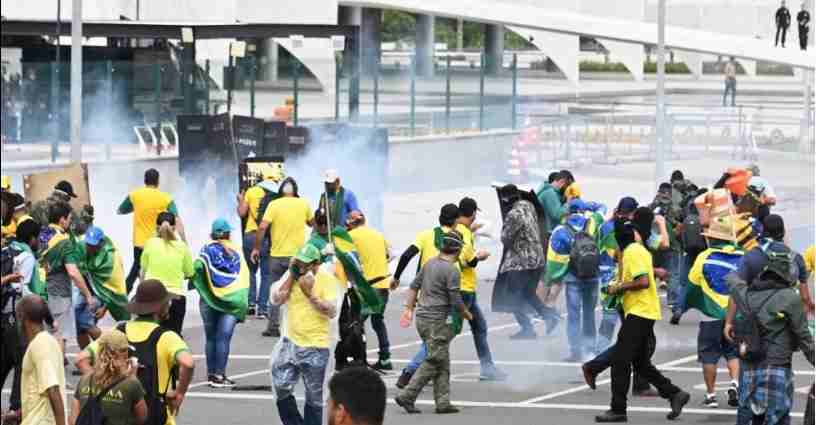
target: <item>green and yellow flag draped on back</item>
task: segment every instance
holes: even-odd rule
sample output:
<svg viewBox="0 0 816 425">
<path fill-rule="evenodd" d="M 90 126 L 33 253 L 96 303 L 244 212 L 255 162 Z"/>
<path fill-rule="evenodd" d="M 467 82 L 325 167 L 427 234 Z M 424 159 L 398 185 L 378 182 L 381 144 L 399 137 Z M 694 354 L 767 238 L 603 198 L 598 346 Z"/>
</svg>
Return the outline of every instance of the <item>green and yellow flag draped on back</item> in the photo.
<svg viewBox="0 0 816 425">
<path fill-rule="evenodd" d="M 92 287 L 94 293 L 108 310 L 113 318 L 118 321 L 130 320 L 130 315 L 127 309 L 128 302 L 123 263 L 118 250 L 110 239 L 106 236 L 103 240 L 102 246 L 95 255 L 89 256 L 84 243 L 77 243 L 76 247 L 82 258 L 79 266 L 81 271 Z"/>
<path fill-rule="evenodd" d="M 245 318 L 248 307 L 249 279 L 249 270 L 239 251 L 228 241 L 211 241 L 202 248 L 199 257 L 194 263 L 194 275 L 192 282 L 202 298 L 211 308 L 236 317 L 242 322 Z"/>
<path fill-rule="evenodd" d="M 341 264 L 348 280 L 353 286 L 361 302 L 361 312 L 364 317 L 373 314 L 382 314 L 385 306 L 382 300 L 365 277 L 352 239 L 347 230 L 337 225 L 332 232 L 334 246 L 337 259 Z M 313 237 L 310 244 L 317 238 Z"/>
</svg>

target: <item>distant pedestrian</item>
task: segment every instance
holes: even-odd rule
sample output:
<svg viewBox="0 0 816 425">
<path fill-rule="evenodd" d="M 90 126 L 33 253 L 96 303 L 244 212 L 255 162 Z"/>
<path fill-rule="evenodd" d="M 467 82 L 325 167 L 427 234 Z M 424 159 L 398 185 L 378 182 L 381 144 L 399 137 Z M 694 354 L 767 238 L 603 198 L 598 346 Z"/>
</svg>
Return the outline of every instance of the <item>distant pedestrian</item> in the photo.
<svg viewBox="0 0 816 425">
<path fill-rule="evenodd" d="M 416 305 L 416 327 L 428 351 L 427 356 L 408 384 L 395 399 L 396 403 L 410 414 L 421 413 L 415 406 L 415 401 L 424 387 L 433 380 L 436 414 L 458 413 L 459 409 L 452 405 L 450 399 L 450 344 L 460 328 L 462 319 L 473 320 L 472 316 L 465 306 L 460 289 L 460 273 L 456 265 L 463 246 L 461 235 L 454 230 L 444 233 L 439 256 L 431 259 L 424 265 L 411 285 L 403 317 L 409 320 L 413 319 Z"/>
<path fill-rule="evenodd" d="M 76 424 L 78 418 L 86 407 L 90 399 L 98 397 L 100 407 L 105 424 L 114 425 L 143 425 L 148 415 L 147 404 L 145 400 L 145 390 L 135 375 L 129 355 L 129 345 L 126 335 L 119 330 L 113 329 L 102 334 L 98 342 L 98 352 L 95 366 L 92 372 L 81 379 L 73 395 L 71 402 L 71 412 L 70 425 Z"/>
<path fill-rule="evenodd" d="M 735 59 L 734 57 L 730 57 L 729 61 L 725 63 L 723 70 L 725 89 L 724 89 L 722 106 L 726 107 L 727 97 L 730 91 L 731 97 L 731 107 L 736 107 L 735 102 L 737 83 L 736 77 L 737 73 L 737 69 Z"/>
<path fill-rule="evenodd" d="M 57 340 L 45 330 L 45 322 L 50 315 L 47 305 L 39 296 L 31 294 L 23 298 L 17 307 L 17 319 L 20 324 L 23 336 L 29 343 L 22 362 L 21 393 L 22 407 L 22 425 L 65 425 L 66 421 L 64 404 L 65 386 L 65 372 L 63 362 L 63 353 Z"/>
<path fill-rule="evenodd" d="M 801 8 L 797 15 L 798 29 L 800 48 L 802 51 L 807 50 L 808 39 L 810 22 L 810 14 L 806 7 L 806 2 L 802 1 Z"/>
<path fill-rule="evenodd" d="M 781 33 L 781 44 L 784 49 L 785 45 L 786 39 L 786 34 L 791 22 L 791 16 L 789 11 L 785 4 L 785 0 L 782 0 L 780 6 L 777 10 L 775 14 L 776 33 L 775 40 L 775 47 L 779 45 L 780 37 Z"/>
<path fill-rule="evenodd" d="M 186 314 L 186 297 L 187 289 L 186 280 L 193 277 L 192 257 L 188 246 L 176 233 L 176 215 L 169 212 L 161 212 L 156 220 L 159 235 L 146 240 L 141 258 L 141 280 L 157 280 L 163 283 L 168 291 L 174 297 L 170 302 L 169 315 L 161 322 L 163 326 L 181 335 Z"/>
<path fill-rule="evenodd" d="M 384 422 L 387 392 L 385 384 L 377 373 L 367 368 L 359 367 L 349 367 L 335 374 L 328 383 L 329 397 L 327 411 L 328 425 L 382 425 Z"/>
<path fill-rule="evenodd" d="M 159 172 L 154 169 L 148 169 L 144 175 L 144 187 L 131 191 L 118 208 L 117 213 L 121 215 L 133 213 L 133 231 L 134 261 L 126 280 L 126 285 L 128 293 L 132 292 L 133 284 L 140 275 L 141 257 L 145 243 L 156 234 L 158 215 L 163 212 L 168 212 L 177 217 L 175 221 L 179 233 L 184 240 L 183 226 L 179 217 L 177 207 L 172 197 L 168 194 L 159 190 Z"/>
</svg>

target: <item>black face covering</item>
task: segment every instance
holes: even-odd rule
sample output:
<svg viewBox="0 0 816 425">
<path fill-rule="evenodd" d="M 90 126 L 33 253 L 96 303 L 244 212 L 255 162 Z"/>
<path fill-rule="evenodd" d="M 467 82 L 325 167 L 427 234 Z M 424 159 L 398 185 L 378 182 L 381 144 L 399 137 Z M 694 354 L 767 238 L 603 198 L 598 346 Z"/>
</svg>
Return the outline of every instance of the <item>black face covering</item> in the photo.
<svg viewBox="0 0 816 425">
<path fill-rule="evenodd" d="M 630 244 L 635 242 L 635 227 L 631 222 L 621 219 L 616 219 L 614 223 L 615 238 L 621 252 L 627 248 Z"/>
</svg>

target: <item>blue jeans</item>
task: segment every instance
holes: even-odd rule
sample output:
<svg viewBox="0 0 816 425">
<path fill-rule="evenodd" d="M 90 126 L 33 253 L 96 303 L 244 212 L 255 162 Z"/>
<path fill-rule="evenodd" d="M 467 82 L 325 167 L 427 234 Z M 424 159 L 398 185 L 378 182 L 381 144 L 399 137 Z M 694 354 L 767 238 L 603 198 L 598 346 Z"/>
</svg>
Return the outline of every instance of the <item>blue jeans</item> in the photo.
<svg viewBox="0 0 816 425">
<path fill-rule="evenodd" d="M 571 355 L 580 357 L 585 353 L 594 353 L 595 349 L 597 330 L 595 320 L 595 308 L 598 302 L 599 292 L 599 278 L 581 280 L 569 273 L 564 279 L 567 314 L 567 335 Z"/>
<path fill-rule="evenodd" d="M 463 301 L 474 318 L 469 323 L 473 337 L 482 372 L 486 372 L 495 367 L 487 340 L 487 325 L 485 317 L 477 301 L 475 293 L 466 292 L 462 292 Z M 427 356 L 427 346 L 423 343 L 418 351 L 404 369 L 412 374 L 418 369 Z"/>
<path fill-rule="evenodd" d="M 299 347 L 286 337 L 281 342 L 280 348 L 272 363 L 271 374 L 272 381 L 278 401 L 278 408 L 281 421 L 284 425 L 320 425 L 322 421 L 323 397 L 323 388 L 326 369 L 329 358 L 329 352 L 328 348 Z M 294 387 L 301 378 L 303 379 L 305 394 L 304 415 L 300 415 L 294 397 Z"/>
<path fill-rule="evenodd" d="M 612 344 L 615 329 L 620 319 L 620 314 L 617 310 L 613 310 L 604 308 L 602 312 L 601 324 L 600 324 L 598 333 L 597 350 L 604 350 L 611 346 Z"/>
<path fill-rule="evenodd" d="M 207 369 L 209 375 L 225 375 L 227 362 L 229 357 L 231 340 L 237 321 L 236 317 L 214 309 L 201 299 L 199 305 L 201 315 L 204 327 L 206 341 L 205 346 Z"/>
<path fill-rule="evenodd" d="M 260 258 L 258 263 L 251 262 L 251 253 L 254 245 L 256 232 L 249 232 L 244 234 L 243 245 L 243 254 L 248 266 L 250 275 L 249 292 L 249 307 L 257 306 L 257 313 L 262 315 L 266 313 L 271 283 L 269 273 L 269 239 L 267 238 L 263 241 L 260 250 Z M 257 273 L 260 268 L 260 287 L 258 287 L 257 280 Z"/>
<path fill-rule="evenodd" d="M 684 253 L 674 255 L 676 257 L 672 259 L 675 267 L 670 272 L 669 291 L 667 295 L 667 302 L 672 305 L 672 313 L 685 313 L 688 309 L 686 301 L 686 296 L 688 281 L 688 274 L 691 268 L 690 257 Z"/>
</svg>

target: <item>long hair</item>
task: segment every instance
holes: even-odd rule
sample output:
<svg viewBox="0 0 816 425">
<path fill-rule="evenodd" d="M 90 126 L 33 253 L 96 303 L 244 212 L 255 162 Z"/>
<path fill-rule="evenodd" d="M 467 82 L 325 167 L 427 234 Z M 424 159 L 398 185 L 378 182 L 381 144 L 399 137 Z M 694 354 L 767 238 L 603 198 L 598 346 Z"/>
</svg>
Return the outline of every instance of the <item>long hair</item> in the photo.
<svg viewBox="0 0 816 425">
<path fill-rule="evenodd" d="M 118 358 L 121 353 L 107 347 L 100 347 L 99 352 L 92 376 L 94 385 L 100 391 L 124 376 L 127 371 L 128 365 L 128 361 L 126 357 L 124 359 Z M 123 350 L 126 354 L 127 349 Z"/>
<path fill-rule="evenodd" d="M 174 226 L 167 221 L 163 221 L 160 225 L 158 229 L 158 234 L 161 239 L 168 243 L 177 240 L 175 231 Z"/>
</svg>

